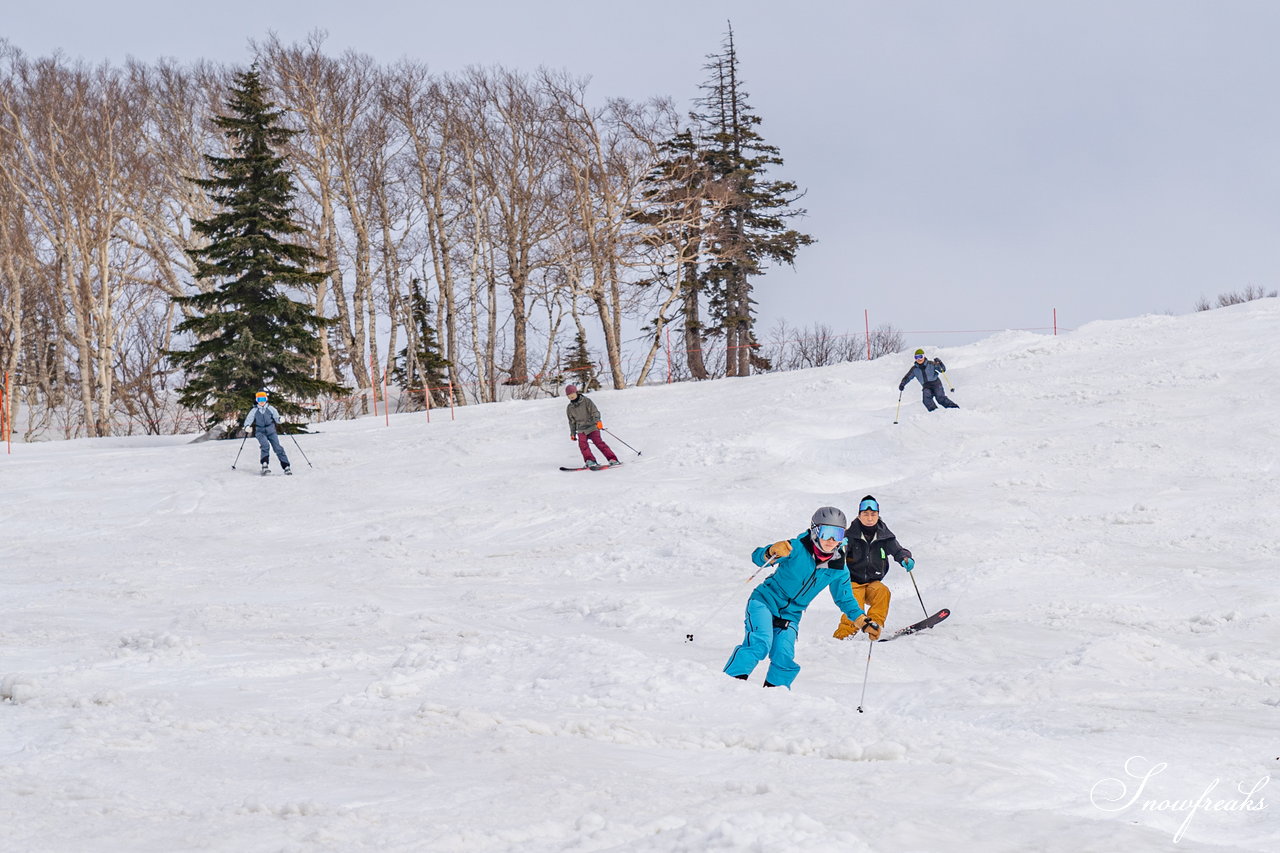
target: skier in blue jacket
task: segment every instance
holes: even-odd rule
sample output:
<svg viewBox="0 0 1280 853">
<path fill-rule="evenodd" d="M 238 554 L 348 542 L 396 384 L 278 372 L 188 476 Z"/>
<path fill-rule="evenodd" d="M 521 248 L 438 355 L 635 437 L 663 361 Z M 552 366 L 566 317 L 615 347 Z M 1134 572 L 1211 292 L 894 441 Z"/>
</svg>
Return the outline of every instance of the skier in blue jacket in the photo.
<svg viewBox="0 0 1280 853">
<path fill-rule="evenodd" d="M 270 449 L 274 450 L 285 474 L 291 474 L 291 467 L 286 454 L 278 438 L 277 427 L 281 423 L 278 411 L 268 404 L 268 394 L 264 389 L 255 394 L 255 408 L 250 411 L 244 420 L 243 427 L 246 432 L 252 426 L 260 448 L 260 461 L 263 473 L 269 471 Z"/>
<path fill-rule="evenodd" d="M 826 588 L 841 611 L 852 620 L 855 630 L 864 631 L 874 640 L 879 636 L 880 626 L 869 620 L 852 594 L 843 555 L 847 520 L 843 512 L 833 507 L 821 507 L 812 515 L 810 529 L 793 539 L 754 549 L 752 560 L 759 567 L 775 561 L 776 570 L 754 590 L 746 605 L 744 641 L 732 652 L 723 671 L 744 681 L 765 657 L 771 659 L 764 686 L 790 686 L 801 669 L 794 659 L 794 647 L 800 619 L 807 607 L 822 589 Z"/>
<path fill-rule="evenodd" d="M 928 361 L 923 349 L 917 349 L 914 354 L 914 363 L 899 383 L 900 393 L 909 381 L 918 380 L 922 387 L 922 401 L 927 410 L 933 412 L 940 403 L 945 408 L 960 408 L 957 404 L 947 397 L 940 375 L 946 371 L 945 365 L 939 357 Z"/>
</svg>

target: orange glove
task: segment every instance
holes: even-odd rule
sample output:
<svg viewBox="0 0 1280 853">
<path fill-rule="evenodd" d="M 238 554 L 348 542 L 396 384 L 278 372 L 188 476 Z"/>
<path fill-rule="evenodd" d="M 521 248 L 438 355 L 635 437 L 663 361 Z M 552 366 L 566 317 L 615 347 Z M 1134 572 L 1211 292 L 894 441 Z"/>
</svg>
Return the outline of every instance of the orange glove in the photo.
<svg viewBox="0 0 1280 853">
<path fill-rule="evenodd" d="M 597 429 L 603 429 L 603 423 L 598 421 L 596 427 L 597 425 Z"/>
<path fill-rule="evenodd" d="M 777 559 L 788 557 L 791 552 L 792 548 L 789 541 L 783 541 L 775 542 L 766 549 L 765 557 Z"/>
<path fill-rule="evenodd" d="M 862 631 L 866 633 L 872 641 L 878 640 L 881 632 L 881 626 L 875 623 L 864 614 L 853 622 L 855 632 Z"/>
</svg>

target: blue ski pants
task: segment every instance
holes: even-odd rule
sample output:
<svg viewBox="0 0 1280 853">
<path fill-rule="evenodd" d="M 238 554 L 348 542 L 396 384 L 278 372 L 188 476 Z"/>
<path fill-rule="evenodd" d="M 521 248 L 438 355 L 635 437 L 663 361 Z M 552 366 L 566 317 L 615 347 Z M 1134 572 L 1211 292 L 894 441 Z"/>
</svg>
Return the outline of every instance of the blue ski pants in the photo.
<svg viewBox="0 0 1280 853">
<path fill-rule="evenodd" d="M 288 458 L 278 438 L 275 426 L 255 427 L 255 435 L 260 447 L 260 464 L 269 464 L 270 454 L 269 448 L 274 450 L 281 464 L 282 468 L 286 469 L 290 467 Z"/>
<path fill-rule="evenodd" d="M 771 660 L 766 679 L 770 684 L 789 687 L 802 668 L 794 660 L 794 649 L 799 627 L 794 620 L 785 628 L 774 627 L 774 615 L 766 603 L 754 596 L 747 602 L 745 618 L 745 636 L 743 642 L 734 649 L 724 668 L 724 672 L 731 676 L 749 675 L 760 662 L 767 657 Z"/>
</svg>

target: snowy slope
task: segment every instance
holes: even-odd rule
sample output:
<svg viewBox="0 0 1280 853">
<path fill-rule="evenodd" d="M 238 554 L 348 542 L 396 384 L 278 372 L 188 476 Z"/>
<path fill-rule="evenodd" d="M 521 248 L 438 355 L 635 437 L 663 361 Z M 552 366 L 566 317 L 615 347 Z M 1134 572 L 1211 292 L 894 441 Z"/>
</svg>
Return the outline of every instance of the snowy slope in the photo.
<svg viewBox="0 0 1280 853">
<path fill-rule="evenodd" d="M 1098 323 L 1058 338 L 1012 333 L 942 352 L 962 410 L 925 413 L 910 385 L 898 426 L 892 420 L 906 357 L 749 379 L 594 393 L 609 427 L 644 453 L 613 445 L 628 465 L 602 473 L 556 471 L 576 459 L 559 399 L 440 412 L 327 424 L 301 442 L 314 468 L 285 440 L 299 476 L 258 478 L 252 440 L 233 472 L 234 442 L 188 444 L 184 438 L 91 440 L 16 447 L 1 460 L 0 809 L 6 851 L 600 851 L 1101 851 L 1280 850 L 1280 788 L 1264 786 L 1280 767 L 1280 596 L 1280 450 L 1280 299 L 1207 312 Z M 838 613 L 825 595 L 806 614 L 796 655 L 804 668 L 791 693 L 729 679 L 719 671 L 740 635 L 752 547 L 800 533 L 817 505 L 851 507 L 868 491 L 919 564 L 914 574 L 928 610 L 952 607 L 953 617 L 933 632 L 874 647 L 864 715 L 856 713 L 869 646 L 830 638 Z M 895 566 L 890 630 L 922 615 L 908 576 Z"/>
</svg>

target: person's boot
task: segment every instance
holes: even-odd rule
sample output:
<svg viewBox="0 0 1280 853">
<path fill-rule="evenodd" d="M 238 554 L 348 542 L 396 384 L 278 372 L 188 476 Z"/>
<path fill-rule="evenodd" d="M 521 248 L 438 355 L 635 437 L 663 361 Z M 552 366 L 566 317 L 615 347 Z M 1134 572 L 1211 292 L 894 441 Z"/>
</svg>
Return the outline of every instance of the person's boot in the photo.
<svg viewBox="0 0 1280 853">
<path fill-rule="evenodd" d="M 261 471 L 264 475 L 269 472 L 269 463 L 265 461 L 261 463 Z"/>
<path fill-rule="evenodd" d="M 585 466 L 590 469 L 596 469 L 600 467 L 599 463 L 595 459 L 585 460 Z"/>
<path fill-rule="evenodd" d="M 622 464 L 622 462 L 616 458 L 608 461 L 608 465 L 611 467 L 618 466 Z"/>
<path fill-rule="evenodd" d="M 748 681 L 748 675 L 744 674 L 740 675 L 733 676 L 733 678 L 746 681 L 747 679 Z"/>
<path fill-rule="evenodd" d="M 771 683 L 766 680 L 763 684 L 763 687 L 769 688 L 779 686 L 772 683 Z"/>
</svg>

